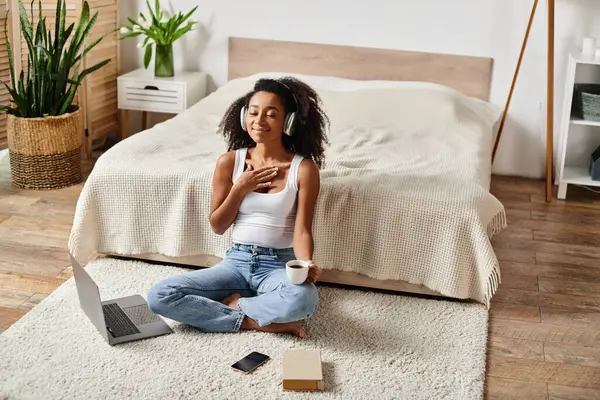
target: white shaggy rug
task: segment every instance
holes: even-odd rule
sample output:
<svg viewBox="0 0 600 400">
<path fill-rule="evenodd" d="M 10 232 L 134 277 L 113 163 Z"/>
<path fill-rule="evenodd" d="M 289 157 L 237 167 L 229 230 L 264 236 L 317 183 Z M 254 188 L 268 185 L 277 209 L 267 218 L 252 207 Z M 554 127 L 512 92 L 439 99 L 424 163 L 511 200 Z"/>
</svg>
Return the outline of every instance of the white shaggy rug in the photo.
<svg viewBox="0 0 600 400">
<path fill-rule="evenodd" d="M 485 358 L 488 314 L 485 306 L 319 286 L 320 308 L 304 325 L 309 337 L 303 340 L 289 336 L 246 331 L 230 334 L 210 334 L 167 320 L 175 330 L 174 334 L 110 347 L 103 339 L 79 307 L 75 285 L 72 277 L 20 320 L 0 335 L 0 399 L 237 399 L 313 398 L 376 399 L 482 399 L 485 375 Z M 186 269 L 131 261 L 99 259 L 85 267 L 99 285 L 103 300 L 138 293 L 145 297 L 148 289 L 155 282 L 169 275 L 182 273 Z M 322 354 L 325 389 L 324 393 L 284 392 L 281 386 L 281 354 L 288 348 L 318 348 Z M 252 351 L 259 351 L 271 356 L 271 360 L 249 376 L 231 370 L 230 365 Z"/>
</svg>

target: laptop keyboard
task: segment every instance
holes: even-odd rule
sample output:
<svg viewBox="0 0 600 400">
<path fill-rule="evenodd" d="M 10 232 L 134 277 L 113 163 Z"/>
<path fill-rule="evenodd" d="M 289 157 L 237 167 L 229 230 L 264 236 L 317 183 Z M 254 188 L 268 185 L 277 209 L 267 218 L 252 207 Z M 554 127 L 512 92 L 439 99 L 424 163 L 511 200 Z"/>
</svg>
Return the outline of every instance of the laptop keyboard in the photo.
<svg viewBox="0 0 600 400">
<path fill-rule="evenodd" d="M 103 305 L 105 321 L 109 330 L 114 337 L 120 337 L 135 334 L 140 332 L 127 316 L 123 310 L 119 307 L 117 303 L 111 303 Z"/>
</svg>

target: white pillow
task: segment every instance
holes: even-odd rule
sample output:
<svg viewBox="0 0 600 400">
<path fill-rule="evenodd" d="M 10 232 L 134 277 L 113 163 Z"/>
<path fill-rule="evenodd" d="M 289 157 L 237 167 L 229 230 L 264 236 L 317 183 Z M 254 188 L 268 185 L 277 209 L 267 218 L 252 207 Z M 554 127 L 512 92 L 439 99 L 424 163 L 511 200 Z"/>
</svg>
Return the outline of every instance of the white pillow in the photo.
<svg viewBox="0 0 600 400">
<path fill-rule="evenodd" d="M 343 91 L 352 91 L 370 89 L 385 89 L 389 88 L 406 89 L 410 89 L 421 88 L 431 90 L 438 90 L 451 94 L 460 99 L 463 103 L 467 105 L 476 113 L 482 116 L 493 126 L 497 127 L 499 121 L 502 115 L 503 108 L 490 102 L 467 96 L 455 89 L 435 83 L 414 81 L 359 80 L 336 77 L 314 75 L 280 72 L 262 72 L 238 79 L 255 81 L 261 78 L 278 78 L 286 76 L 294 77 L 308 84 L 316 90 Z"/>
</svg>

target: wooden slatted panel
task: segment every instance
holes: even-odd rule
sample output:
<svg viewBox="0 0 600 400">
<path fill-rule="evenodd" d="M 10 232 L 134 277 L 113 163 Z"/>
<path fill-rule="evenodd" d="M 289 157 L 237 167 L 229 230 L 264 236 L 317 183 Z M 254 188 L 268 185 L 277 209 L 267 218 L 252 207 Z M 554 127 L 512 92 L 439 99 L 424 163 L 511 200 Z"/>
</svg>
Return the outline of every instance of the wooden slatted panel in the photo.
<svg viewBox="0 0 600 400">
<path fill-rule="evenodd" d="M 103 7 L 112 6 L 116 4 L 116 1 L 114 0 L 94 0 L 90 1 L 88 0 L 88 1 L 90 4 L 91 7 L 93 2 L 93 8 Z"/>
<path fill-rule="evenodd" d="M 86 69 L 106 59 L 112 59 L 109 64 L 89 75 L 86 79 L 86 119 L 89 136 L 92 140 L 119 130 L 118 120 L 117 95 L 118 55 L 117 31 L 107 36 L 86 56 L 85 63 Z M 91 43 L 101 36 L 118 28 L 118 7 L 117 0 L 88 0 L 92 13 L 98 12 L 98 19 L 87 40 Z"/>
<path fill-rule="evenodd" d="M 7 21 L 6 6 L 3 4 L 0 5 L 0 81 L 4 82 L 10 85 L 10 78 L 8 58 L 8 53 L 6 43 L 6 37 L 4 28 Z M 0 150 L 8 148 L 6 129 L 6 113 L 2 113 L 0 116 Z M 8 92 L 4 85 L 0 85 L 0 104 L 7 105 L 10 103 L 10 97 Z"/>
</svg>

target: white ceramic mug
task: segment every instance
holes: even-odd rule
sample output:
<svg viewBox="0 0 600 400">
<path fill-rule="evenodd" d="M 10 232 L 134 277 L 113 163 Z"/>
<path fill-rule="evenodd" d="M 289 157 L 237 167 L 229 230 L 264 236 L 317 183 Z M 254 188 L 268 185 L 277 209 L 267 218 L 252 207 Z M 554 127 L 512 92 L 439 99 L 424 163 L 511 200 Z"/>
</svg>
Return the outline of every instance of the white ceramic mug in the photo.
<svg viewBox="0 0 600 400">
<path fill-rule="evenodd" d="M 304 283 L 307 279 L 309 268 L 309 264 L 307 261 L 299 260 L 291 260 L 286 263 L 286 274 L 288 279 L 290 283 L 298 285 Z"/>
</svg>

